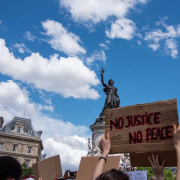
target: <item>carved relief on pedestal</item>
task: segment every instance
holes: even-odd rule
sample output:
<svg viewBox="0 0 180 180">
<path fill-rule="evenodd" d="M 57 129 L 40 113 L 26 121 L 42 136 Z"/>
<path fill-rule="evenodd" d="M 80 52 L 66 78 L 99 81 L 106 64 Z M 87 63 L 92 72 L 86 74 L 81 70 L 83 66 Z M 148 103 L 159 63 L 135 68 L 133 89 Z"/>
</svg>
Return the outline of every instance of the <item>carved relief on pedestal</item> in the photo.
<svg viewBox="0 0 180 180">
<path fill-rule="evenodd" d="M 87 156 L 101 156 L 101 152 L 99 146 L 99 141 L 96 141 L 93 146 L 93 148 L 91 147 L 90 138 L 88 138 L 88 152 Z"/>
</svg>

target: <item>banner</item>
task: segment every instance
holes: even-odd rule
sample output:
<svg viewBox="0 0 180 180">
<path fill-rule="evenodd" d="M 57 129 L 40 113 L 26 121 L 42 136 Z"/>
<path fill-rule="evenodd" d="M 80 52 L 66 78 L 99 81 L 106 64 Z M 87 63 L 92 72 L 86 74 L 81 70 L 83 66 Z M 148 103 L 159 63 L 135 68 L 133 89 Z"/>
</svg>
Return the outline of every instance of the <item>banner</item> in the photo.
<svg viewBox="0 0 180 180">
<path fill-rule="evenodd" d="M 95 156 L 97 157 L 81 157 L 81 161 L 79 166 L 79 170 L 78 171 L 76 180 L 91 180 L 94 170 L 98 161 L 99 157 Z M 105 172 L 114 168 L 115 169 L 119 170 L 120 156 L 108 156 L 107 158 L 107 162 L 105 163 L 104 172 Z"/>
<path fill-rule="evenodd" d="M 141 104 L 130 106 L 123 107 L 119 108 L 109 109 L 105 111 L 105 133 L 110 132 L 111 148 L 110 154 L 121 153 L 147 152 L 166 151 L 174 151 L 173 132 L 173 123 L 178 124 L 177 102 L 176 98 L 171 100 L 154 102 L 153 103 Z"/>
<path fill-rule="evenodd" d="M 60 158 L 60 155 L 56 155 L 58 156 L 54 156 L 41 161 L 39 161 L 33 165 L 34 179 L 37 180 L 39 179 L 37 178 L 42 178 L 44 180 L 50 180 L 57 179 L 61 177 L 62 177 L 62 170 Z"/>
</svg>

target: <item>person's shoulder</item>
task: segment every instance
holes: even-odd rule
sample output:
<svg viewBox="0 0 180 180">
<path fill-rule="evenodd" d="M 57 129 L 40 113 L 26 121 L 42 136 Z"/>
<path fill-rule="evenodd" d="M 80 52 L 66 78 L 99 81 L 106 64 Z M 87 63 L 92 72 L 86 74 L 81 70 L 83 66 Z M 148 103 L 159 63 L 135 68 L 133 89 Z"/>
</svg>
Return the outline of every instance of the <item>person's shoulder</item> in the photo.
<svg viewBox="0 0 180 180">
<path fill-rule="evenodd" d="M 117 88 L 115 87 L 113 87 L 116 92 L 117 90 Z"/>
</svg>

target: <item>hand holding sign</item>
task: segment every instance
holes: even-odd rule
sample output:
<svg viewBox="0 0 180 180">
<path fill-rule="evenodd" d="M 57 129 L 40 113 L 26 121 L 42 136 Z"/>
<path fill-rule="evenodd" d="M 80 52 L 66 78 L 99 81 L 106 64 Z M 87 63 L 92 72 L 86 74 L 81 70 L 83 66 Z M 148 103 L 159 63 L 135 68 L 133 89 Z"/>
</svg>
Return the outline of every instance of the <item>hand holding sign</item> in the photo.
<svg viewBox="0 0 180 180">
<path fill-rule="evenodd" d="M 174 145 L 176 150 L 177 158 L 177 170 L 176 179 L 180 179 L 180 126 L 177 128 L 175 124 L 173 124 L 174 130 Z"/>
<path fill-rule="evenodd" d="M 173 124 L 174 130 L 174 143 L 176 150 L 177 152 L 177 150 L 180 151 L 180 126 L 177 128 L 175 124 Z"/>
<path fill-rule="evenodd" d="M 109 153 L 111 146 L 109 135 L 109 133 L 107 133 L 107 141 L 104 136 L 102 138 L 99 143 L 100 145 L 100 149 L 102 153 L 102 154 L 103 157 L 107 157 Z"/>
</svg>

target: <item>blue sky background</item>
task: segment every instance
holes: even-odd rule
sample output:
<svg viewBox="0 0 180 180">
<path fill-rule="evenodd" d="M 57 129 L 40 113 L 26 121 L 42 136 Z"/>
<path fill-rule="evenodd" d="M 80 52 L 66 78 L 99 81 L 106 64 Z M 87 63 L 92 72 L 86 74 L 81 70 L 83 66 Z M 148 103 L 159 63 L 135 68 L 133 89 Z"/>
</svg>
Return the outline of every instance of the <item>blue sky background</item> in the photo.
<svg viewBox="0 0 180 180">
<path fill-rule="evenodd" d="M 87 151 L 87 137 L 92 136 L 89 127 L 100 113 L 104 105 L 105 97 L 102 86 L 100 83 L 100 70 L 102 66 L 106 70 L 104 76 L 106 84 L 111 77 L 115 82 L 114 86 L 118 88 L 118 93 L 121 100 L 121 106 L 131 105 L 141 103 L 146 103 L 155 101 L 176 98 L 180 105 L 180 85 L 179 81 L 180 73 L 179 69 L 180 65 L 179 51 L 180 37 L 180 2 L 176 0 L 127 0 L 125 5 L 122 0 L 117 1 L 113 0 L 109 1 L 95 1 L 93 6 L 87 5 L 91 0 L 59 0 L 20 1 L 1 0 L 0 5 L 0 91 L 0 112 L 7 122 L 14 116 L 23 116 L 25 104 L 27 104 L 26 118 L 31 118 L 36 130 L 43 129 L 43 140 L 45 148 L 44 152 L 50 156 L 60 153 L 62 157 L 62 162 L 65 168 L 69 165 L 67 158 L 73 158 L 75 154 L 78 158 L 73 160 L 74 162 L 73 167 L 78 167 L 78 163 L 81 155 L 86 155 Z M 36 52 L 50 63 L 50 56 L 57 54 L 61 57 L 66 58 L 65 62 L 68 63 L 63 68 L 63 72 L 55 66 L 49 68 L 49 74 L 43 74 L 43 65 L 36 65 L 39 60 L 39 55 L 33 62 L 36 68 L 28 69 L 29 66 L 21 66 L 14 64 L 15 60 L 19 58 L 24 62 L 25 58 L 33 59 L 31 55 Z M 73 62 L 77 63 L 82 62 L 81 67 L 77 66 L 74 70 L 68 68 Z M 61 39 L 65 35 L 73 37 L 70 41 Z M 116 3 L 121 3 L 117 9 L 112 5 Z M 82 95 L 85 91 L 88 85 L 88 94 Z M 76 97 L 72 94 L 75 88 L 77 91 Z M 94 89 L 95 93 L 91 95 L 91 89 Z M 55 72 L 54 76 L 51 77 L 51 72 Z M 54 32 L 48 35 L 50 29 Z M 14 58 L 10 55 L 8 55 L 13 52 Z M 47 89 L 52 85 L 51 91 Z M 53 144 L 53 149 L 48 147 Z M 77 11 L 72 8 L 78 7 Z M 124 9 L 125 13 L 120 14 Z M 75 56 L 79 60 L 74 60 Z M 70 56 L 73 60 L 69 61 Z M 58 28 L 61 23 L 61 29 Z M 72 49 L 68 47 L 72 45 Z M 27 76 L 26 72 L 30 72 Z M 64 151 L 72 151 L 68 153 Z M 78 73 L 82 70 L 83 73 Z"/>
</svg>

